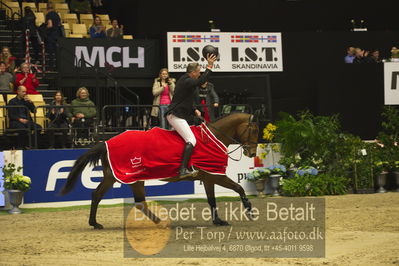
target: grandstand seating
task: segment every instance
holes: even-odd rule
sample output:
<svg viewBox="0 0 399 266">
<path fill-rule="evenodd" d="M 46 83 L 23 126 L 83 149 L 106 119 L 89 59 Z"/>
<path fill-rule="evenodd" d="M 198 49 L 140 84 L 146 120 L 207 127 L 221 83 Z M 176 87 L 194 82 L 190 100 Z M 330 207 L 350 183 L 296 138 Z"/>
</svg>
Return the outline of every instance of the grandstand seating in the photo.
<svg viewBox="0 0 399 266">
<path fill-rule="evenodd" d="M 5 4 L 12 9 L 11 10 L 7 8 L 3 8 L 6 10 L 6 15 L 11 18 L 12 17 L 12 13 L 16 13 L 21 14 L 20 9 L 19 3 L 18 2 L 4 1 L 4 5 Z M 14 17 L 14 19 L 19 19 L 18 15 L 17 17 Z"/>
<path fill-rule="evenodd" d="M 45 23 L 45 17 L 44 13 L 40 12 L 35 12 L 34 15 L 35 13 L 36 21 L 36 26 L 40 27 L 39 26 L 44 23 Z"/>
<path fill-rule="evenodd" d="M 88 37 L 88 29 L 87 29 L 85 24 L 73 24 L 72 27 L 72 33 L 75 34 L 80 34 L 84 36 L 84 37 Z"/>
</svg>

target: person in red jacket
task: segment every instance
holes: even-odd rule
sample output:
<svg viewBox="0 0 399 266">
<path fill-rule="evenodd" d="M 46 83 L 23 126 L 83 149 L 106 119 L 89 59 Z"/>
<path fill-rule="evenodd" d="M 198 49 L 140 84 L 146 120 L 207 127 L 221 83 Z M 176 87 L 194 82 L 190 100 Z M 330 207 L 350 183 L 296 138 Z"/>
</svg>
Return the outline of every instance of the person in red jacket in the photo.
<svg viewBox="0 0 399 266">
<path fill-rule="evenodd" d="M 16 76 L 15 88 L 17 88 L 20 86 L 25 86 L 27 90 L 27 94 L 39 94 L 36 89 L 39 85 L 39 82 L 35 74 L 29 73 L 30 68 L 28 63 L 22 63 L 21 66 L 21 73 L 17 73 Z"/>
</svg>

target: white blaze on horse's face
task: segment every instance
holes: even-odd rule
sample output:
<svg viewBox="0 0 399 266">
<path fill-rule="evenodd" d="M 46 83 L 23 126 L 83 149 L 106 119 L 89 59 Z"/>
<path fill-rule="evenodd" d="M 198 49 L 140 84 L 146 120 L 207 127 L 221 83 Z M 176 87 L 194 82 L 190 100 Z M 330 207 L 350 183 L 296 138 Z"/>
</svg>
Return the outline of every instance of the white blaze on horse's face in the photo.
<svg viewBox="0 0 399 266">
<path fill-rule="evenodd" d="M 250 123 L 244 123 L 239 127 L 239 131 L 238 133 L 240 137 L 240 141 L 243 146 L 244 154 L 245 156 L 250 157 L 254 157 L 256 156 L 258 137 L 259 129 L 257 124 L 253 122 L 248 122 Z"/>
</svg>

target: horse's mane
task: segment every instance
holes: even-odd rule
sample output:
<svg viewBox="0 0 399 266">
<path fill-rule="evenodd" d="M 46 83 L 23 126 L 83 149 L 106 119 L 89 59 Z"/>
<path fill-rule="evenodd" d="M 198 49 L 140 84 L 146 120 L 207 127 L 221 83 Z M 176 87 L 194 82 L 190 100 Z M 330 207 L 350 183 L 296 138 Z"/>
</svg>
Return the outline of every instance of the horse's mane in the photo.
<svg viewBox="0 0 399 266">
<path fill-rule="evenodd" d="M 245 113 L 238 111 L 234 111 L 226 115 L 224 115 L 219 117 L 213 121 L 209 123 L 206 124 L 212 124 L 217 122 L 221 120 L 231 116 L 235 116 L 241 114 L 245 114 L 250 115 L 249 113 Z"/>
</svg>

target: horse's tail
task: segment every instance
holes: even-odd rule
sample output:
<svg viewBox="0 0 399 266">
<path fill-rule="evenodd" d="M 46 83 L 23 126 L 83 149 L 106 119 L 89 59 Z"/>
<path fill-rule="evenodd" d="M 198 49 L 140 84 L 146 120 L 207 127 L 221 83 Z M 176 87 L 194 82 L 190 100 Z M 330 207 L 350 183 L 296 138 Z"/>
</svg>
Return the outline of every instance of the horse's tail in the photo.
<svg viewBox="0 0 399 266">
<path fill-rule="evenodd" d="M 96 145 L 77 159 L 71 171 L 68 176 L 66 184 L 64 186 L 59 193 L 59 195 L 64 195 L 70 192 L 73 188 L 79 175 L 89 163 L 95 166 L 97 165 L 99 160 L 100 160 L 102 155 L 106 153 L 106 147 L 104 142 L 101 142 Z"/>
</svg>

